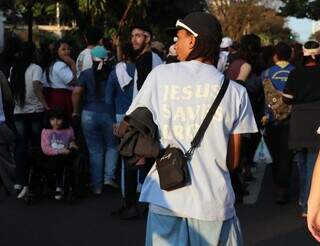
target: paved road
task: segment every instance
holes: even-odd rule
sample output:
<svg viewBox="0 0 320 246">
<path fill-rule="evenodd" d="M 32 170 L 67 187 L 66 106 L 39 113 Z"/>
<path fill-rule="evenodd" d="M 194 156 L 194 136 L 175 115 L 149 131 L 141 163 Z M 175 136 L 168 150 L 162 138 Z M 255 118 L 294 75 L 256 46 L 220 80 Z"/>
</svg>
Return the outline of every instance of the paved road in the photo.
<svg viewBox="0 0 320 246">
<path fill-rule="evenodd" d="M 110 212 L 119 205 L 120 201 L 119 195 L 110 191 L 105 193 L 100 197 L 91 197 L 81 200 L 77 204 L 69 205 L 59 202 L 45 200 L 33 206 L 28 206 L 11 198 L 6 198 L 0 192 L 0 246 L 99 246 L 128 245 L 144 245 L 145 220 L 131 221 L 120 221 L 110 216 Z M 266 246 L 285 246 L 289 245 L 306 246 L 317 245 L 309 235 L 306 228 L 305 221 L 301 218 L 299 209 L 295 200 L 297 193 L 295 184 L 292 194 L 293 200 L 289 205 L 283 206 L 275 205 L 273 201 L 270 170 L 267 169 L 260 194 L 257 203 L 253 205 L 241 205 L 237 207 L 237 212 L 241 222 L 245 241 L 245 245 Z"/>
</svg>

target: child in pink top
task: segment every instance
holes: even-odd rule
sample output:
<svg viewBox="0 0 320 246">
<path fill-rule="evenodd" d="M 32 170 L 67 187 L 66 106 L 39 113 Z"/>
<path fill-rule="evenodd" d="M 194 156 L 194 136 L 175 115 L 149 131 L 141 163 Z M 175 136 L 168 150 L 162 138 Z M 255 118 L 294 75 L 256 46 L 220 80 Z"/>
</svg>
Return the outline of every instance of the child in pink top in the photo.
<svg viewBox="0 0 320 246">
<path fill-rule="evenodd" d="M 60 200 L 63 196 L 63 173 L 64 167 L 72 162 L 72 155 L 73 150 L 79 149 L 75 142 L 74 132 L 72 128 L 68 123 L 67 118 L 63 111 L 59 110 L 51 110 L 48 115 L 48 124 L 47 128 L 43 129 L 41 135 L 41 147 L 43 152 L 47 157 L 47 165 L 51 167 L 55 167 L 57 172 L 57 183 L 55 199 Z"/>
</svg>

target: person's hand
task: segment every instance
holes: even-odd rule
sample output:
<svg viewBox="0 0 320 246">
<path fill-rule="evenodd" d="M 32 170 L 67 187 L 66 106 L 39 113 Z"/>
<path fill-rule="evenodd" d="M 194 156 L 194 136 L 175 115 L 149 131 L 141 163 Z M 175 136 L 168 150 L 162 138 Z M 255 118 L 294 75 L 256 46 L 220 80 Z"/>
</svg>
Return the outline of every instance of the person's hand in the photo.
<svg viewBox="0 0 320 246">
<path fill-rule="evenodd" d="M 79 148 L 76 144 L 75 142 L 71 142 L 69 145 L 69 149 L 73 149 L 78 150 Z"/>
<path fill-rule="evenodd" d="M 75 112 L 72 113 L 72 117 L 75 121 L 76 120 L 80 117 L 79 113 Z"/>
<path fill-rule="evenodd" d="M 320 242 L 320 207 L 317 207 L 313 208 L 308 208 L 307 219 L 308 228 L 314 238 L 319 242 Z"/>
<path fill-rule="evenodd" d="M 73 59 L 69 56 L 63 56 L 61 57 L 60 57 L 65 63 L 71 66 L 75 63 Z"/>
<path fill-rule="evenodd" d="M 120 137 L 119 134 L 119 125 L 121 124 L 117 123 L 115 124 L 113 124 L 113 135 L 119 137 Z"/>
<path fill-rule="evenodd" d="M 120 39 L 119 35 L 115 34 L 113 35 L 112 36 L 112 44 L 115 46 L 120 46 Z"/>
<path fill-rule="evenodd" d="M 59 153 L 63 155 L 69 155 L 71 152 L 72 151 L 67 148 L 64 148 L 60 150 Z"/>
<path fill-rule="evenodd" d="M 264 115 L 266 116 L 263 116 L 261 120 L 261 124 L 262 126 L 266 126 L 267 125 L 269 120 L 268 116 Z"/>
</svg>

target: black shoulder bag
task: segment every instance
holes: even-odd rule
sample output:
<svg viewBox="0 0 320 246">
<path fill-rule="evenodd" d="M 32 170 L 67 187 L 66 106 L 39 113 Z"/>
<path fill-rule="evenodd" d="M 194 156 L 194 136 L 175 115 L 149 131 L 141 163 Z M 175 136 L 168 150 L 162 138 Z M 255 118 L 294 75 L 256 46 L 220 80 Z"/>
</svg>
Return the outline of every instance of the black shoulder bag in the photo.
<svg viewBox="0 0 320 246">
<path fill-rule="evenodd" d="M 202 139 L 217 109 L 227 89 L 229 84 L 229 80 L 225 77 L 224 81 L 220 90 L 217 96 L 207 114 L 191 143 L 190 149 L 185 153 L 179 148 L 175 147 L 168 146 L 164 151 L 160 157 L 156 161 L 156 167 L 158 172 L 160 184 L 160 188 L 163 190 L 170 191 L 186 186 L 190 181 L 190 177 L 187 162 L 191 160 L 194 150 L 199 146 Z"/>
</svg>

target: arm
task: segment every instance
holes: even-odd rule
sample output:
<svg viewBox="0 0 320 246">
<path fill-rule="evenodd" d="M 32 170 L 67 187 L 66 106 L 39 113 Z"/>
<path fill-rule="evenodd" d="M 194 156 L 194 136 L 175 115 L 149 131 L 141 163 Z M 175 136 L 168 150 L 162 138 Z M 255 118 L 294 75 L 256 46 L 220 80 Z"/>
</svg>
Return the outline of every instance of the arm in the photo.
<svg viewBox="0 0 320 246">
<path fill-rule="evenodd" d="M 309 230 L 315 239 L 320 242 L 320 193 L 319 189 L 320 185 L 320 151 L 318 155 L 318 156 L 313 173 L 311 188 L 308 201 L 308 209 L 307 218 L 308 226 Z"/>
<path fill-rule="evenodd" d="M 236 169 L 239 164 L 240 160 L 241 142 L 241 135 L 239 134 L 234 134 L 230 135 L 228 147 L 227 156 L 227 164 L 229 171 L 234 171 L 232 170 Z"/>
<path fill-rule="evenodd" d="M 73 91 L 72 96 L 73 112 L 72 116 L 78 116 L 80 112 L 80 107 L 82 95 L 84 91 L 84 87 L 82 86 L 76 86 Z"/>
<path fill-rule="evenodd" d="M 76 64 L 72 58 L 68 56 L 63 56 L 61 59 L 68 65 L 69 65 L 70 68 L 72 72 L 73 76 L 73 78 L 69 81 L 68 82 L 69 85 L 73 85 L 71 84 L 75 83 L 76 78 L 77 78 L 76 74 L 77 74 Z"/>
<path fill-rule="evenodd" d="M 282 93 L 281 92 L 282 96 L 283 102 L 289 105 L 291 105 L 294 101 L 296 93 L 295 80 L 296 82 L 295 75 L 295 69 L 291 71 L 289 75 L 284 89 Z"/>
<path fill-rule="evenodd" d="M 43 92 L 43 87 L 41 82 L 39 81 L 33 81 L 33 89 L 35 94 L 38 98 L 39 100 L 42 104 L 45 109 L 48 110 L 50 109 L 45 99 Z"/>
<path fill-rule="evenodd" d="M 250 64 L 246 63 L 245 63 L 241 66 L 239 74 L 236 80 L 245 81 L 246 81 L 252 69 Z"/>
</svg>

